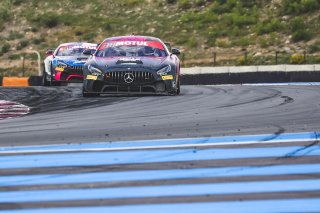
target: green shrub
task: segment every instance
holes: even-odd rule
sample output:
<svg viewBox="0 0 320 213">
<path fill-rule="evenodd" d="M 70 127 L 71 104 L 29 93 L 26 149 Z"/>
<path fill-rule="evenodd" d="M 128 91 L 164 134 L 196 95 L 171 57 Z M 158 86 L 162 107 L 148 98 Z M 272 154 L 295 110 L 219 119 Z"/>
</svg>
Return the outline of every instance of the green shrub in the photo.
<svg viewBox="0 0 320 213">
<path fill-rule="evenodd" d="M 292 41 L 296 42 L 303 41 L 309 41 L 313 36 L 313 34 L 309 31 L 304 29 L 300 29 L 302 30 L 299 30 L 293 33 L 292 36 Z"/>
<path fill-rule="evenodd" d="M 16 6 L 17 6 L 24 2 L 24 0 L 12 0 L 12 4 Z"/>
<path fill-rule="evenodd" d="M 135 6 L 143 2 L 142 0 L 118 0 L 120 4 L 120 5 L 125 6 Z"/>
<path fill-rule="evenodd" d="M 32 27 L 31 30 L 31 32 L 38 32 L 38 28 L 34 27 Z"/>
<path fill-rule="evenodd" d="M 42 43 L 45 42 L 45 37 L 41 37 L 33 39 L 32 43 L 33 41 L 33 44 L 36 44 L 37 45 Z"/>
<path fill-rule="evenodd" d="M 320 1 L 318 0 L 302 0 L 301 3 L 303 8 L 302 12 L 306 13 L 307 12 L 315 11 L 319 9 L 320 9 Z"/>
<path fill-rule="evenodd" d="M 248 25 L 252 25 L 257 23 L 257 21 L 256 17 L 248 15 L 242 15 L 235 13 L 227 13 L 222 16 L 222 20 L 221 21 L 227 26 L 232 26 L 243 27 Z"/>
<path fill-rule="evenodd" d="M 196 47 L 198 44 L 197 40 L 194 38 L 192 37 L 188 39 L 186 43 L 187 46 L 193 48 L 191 47 Z"/>
<path fill-rule="evenodd" d="M 206 4 L 208 2 L 205 0 L 195 0 L 195 5 L 198 6 L 202 6 Z"/>
<path fill-rule="evenodd" d="M 43 17 L 44 19 L 43 18 L 42 22 L 47 28 L 51 28 L 55 27 L 59 24 L 58 17 L 58 16 L 53 14 L 49 14 L 48 16 Z"/>
<path fill-rule="evenodd" d="M 180 8 L 186 10 L 184 9 L 188 9 L 192 7 L 192 6 L 191 2 L 188 0 L 178 0 L 179 9 Z"/>
<path fill-rule="evenodd" d="M 252 64 L 253 60 L 253 58 L 251 56 L 247 55 L 248 56 L 242 55 L 244 56 L 241 56 L 237 59 L 236 64 L 237 65 L 239 66 L 244 65 L 248 65 Z"/>
<path fill-rule="evenodd" d="M 292 33 L 292 41 L 295 42 L 302 41 L 306 41 L 310 40 L 313 36 L 313 35 L 310 30 L 308 30 L 306 25 L 304 21 L 301 17 L 295 17 L 290 23 L 290 29 Z"/>
<path fill-rule="evenodd" d="M 290 27 L 289 25 L 291 32 L 294 32 L 305 28 L 306 26 L 304 21 L 303 18 L 299 17 L 294 18 L 291 22 L 290 20 Z"/>
<path fill-rule="evenodd" d="M 6 53 L 10 50 L 11 46 L 9 43 L 4 43 L 1 49 L 1 53 Z"/>
<path fill-rule="evenodd" d="M 259 44 L 261 48 L 265 48 L 269 46 L 270 46 L 270 42 L 269 44 L 268 39 L 264 38 L 260 38 L 258 41 Z"/>
<path fill-rule="evenodd" d="M 281 30 L 283 27 L 283 26 L 279 20 L 275 18 L 270 19 L 272 20 L 265 21 L 261 23 L 260 23 L 256 26 L 256 30 L 259 35 L 265 34 Z"/>
<path fill-rule="evenodd" d="M 232 45 L 236 46 L 240 46 L 245 47 L 251 44 L 252 44 L 253 41 L 252 38 L 245 37 L 241 37 L 238 39 L 234 39 L 232 43 Z"/>
<path fill-rule="evenodd" d="M 233 11 L 231 10 L 237 6 L 237 0 L 221 0 L 219 1 L 215 1 L 215 4 L 211 4 L 213 5 L 209 8 L 215 13 L 222 14 L 227 13 Z"/>
<path fill-rule="evenodd" d="M 22 38 L 25 36 L 23 34 L 16 31 L 10 31 L 10 33 L 7 39 L 9 40 L 13 40 Z"/>
<path fill-rule="evenodd" d="M 173 4 L 176 3 L 176 0 L 167 0 L 165 1 L 169 4 Z"/>
<path fill-rule="evenodd" d="M 17 47 L 17 50 L 20 50 L 28 46 L 29 45 L 29 41 L 27 40 L 23 40 L 21 41 L 20 41 Z"/>
<path fill-rule="evenodd" d="M 31 21 L 47 28 L 51 28 L 56 27 L 59 23 L 59 16 L 57 14 L 53 13 L 46 13 L 42 15 L 36 15 L 31 13 L 26 15 L 29 20 Z"/>
<path fill-rule="evenodd" d="M 217 40 L 216 43 L 217 46 L 220 47 L 224 48 L 228 48 L 232 46 L 231 42 L 224 40 Z"/>
<path fill-rule="evenodd" d="M 316 56 L 310 55 L 308 57 L 308 63 L 313 64 L 319 64 L 320 62 L 320 55 L 314 55 Z"/>
<path fill-rule="evenodd" d="M 290 63 L 293 64 L 303 64 L 305 62 L 304 59 L 304 55 L 299 53 L 294 53 L 296 54 L 291 55 L 290 59 Z"/>
<path fill-rule="evenodd" d="M 308 47 L 308 52 L 312 53 L 319 52 L 320 50 L 320 42 L 316 42 L 318 43 L 313 44 Z"/>
<path fill-rule="evenodd" d="M 94 42 L 94 40 L 97 35 L 96 33 L 88 33 L 83 36 L 83 40 L 89 42 Z"/>
<path fill-rule="evenodd" d="M 0 20 L 7 21 L 11 18 L 10 17 L 9 9 L 5 7 L 1 7 L 1 4 L 0 7 Z"/>
<path fill-rule="evenodd" d="M 318 0 L 282 0 L 282 3 L 281 8 L 282 14 L 299 14 L 306 13 L 319 10 L 320 8 L 320 1 Z"/>
<path fill-rule="evenodd" d="M 9 56 L 9 59 L 12 60 L 19 60 L 21 56 L 22 55 L 17 54 L 13 54 Z"/>
</svg>

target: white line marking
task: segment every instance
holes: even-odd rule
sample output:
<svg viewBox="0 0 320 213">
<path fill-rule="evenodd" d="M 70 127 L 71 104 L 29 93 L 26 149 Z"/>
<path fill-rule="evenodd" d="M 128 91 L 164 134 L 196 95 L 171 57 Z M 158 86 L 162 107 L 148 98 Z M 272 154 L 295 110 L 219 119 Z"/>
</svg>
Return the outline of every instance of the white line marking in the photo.
<svg viewBox="0 0 320 213">
<path fill-rule="evenodd" d="M 25 154 L 32 153 L 36 154 L 43 153 L 47 154 L 48 153 L 54 153 L 77 152 L 90 152 L 113 151 L 117 151 L 140 150 L 145 150 L 160 149 L 193 148 L 201 147 L 216 146 L 222 146 L 220 145 L 227 146 L 242 145 L 263 144 L 286 143 L 309 142 L 315 142 L 319 140 L 315 139 L 299 139 L 295 140 L 292 139 L 288 140 L 283 140 L 261 141 L 255 141 L 225 142 L 221 142 L 201 144 L 183 144 L 177 145 L 149 146 L 127 147 L 105 148 L 90 148 L 68 149 L 61 149 L 39 150 L 26 150 L 4 151 L 0 151 L 0 155 L 3 154 Z"/>
</svg>

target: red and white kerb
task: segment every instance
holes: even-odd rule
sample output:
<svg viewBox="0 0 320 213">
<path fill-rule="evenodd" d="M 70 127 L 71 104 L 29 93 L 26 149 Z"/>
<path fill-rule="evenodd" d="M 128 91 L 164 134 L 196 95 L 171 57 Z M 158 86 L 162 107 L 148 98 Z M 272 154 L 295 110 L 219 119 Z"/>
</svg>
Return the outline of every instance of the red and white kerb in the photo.
<svg viewBox="0 0 320 213">
<path fill-rule="evenodd" d="M 30 108 L 29 107 L 19 103 L 15 102 L 6 101 L 0 100 L 0 120 L 3 119 L 8 118 L 19 117 L 27 114 L 30 112 Z"/>
</svg>

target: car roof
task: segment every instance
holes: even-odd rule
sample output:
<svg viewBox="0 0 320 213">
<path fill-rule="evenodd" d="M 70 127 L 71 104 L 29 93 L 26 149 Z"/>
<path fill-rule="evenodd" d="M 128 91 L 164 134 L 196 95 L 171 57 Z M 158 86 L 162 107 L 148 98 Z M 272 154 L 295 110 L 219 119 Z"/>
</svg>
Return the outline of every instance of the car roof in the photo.
<svg viewBox="0 0 320 213">
<path fill-rule="evenodd" d="M 123 40 L 136 41 L 157 41 L 162 42 L 159 38 L 148 36 L 132 35 L 128 35 L 130 36 L 123 36 L 111 37 L 104 39 L 104 43 L 106 41 L 119 41 Z"/>
<path fill-rule="evenodd" d="M 86 44 L 91 45 L 98 45 L 95 43 L 81 42 L 69 42 L 67 43 L 62 43 L 58 46 L 62 46 L 75 45 L 82 45 Z"/>
</svg>

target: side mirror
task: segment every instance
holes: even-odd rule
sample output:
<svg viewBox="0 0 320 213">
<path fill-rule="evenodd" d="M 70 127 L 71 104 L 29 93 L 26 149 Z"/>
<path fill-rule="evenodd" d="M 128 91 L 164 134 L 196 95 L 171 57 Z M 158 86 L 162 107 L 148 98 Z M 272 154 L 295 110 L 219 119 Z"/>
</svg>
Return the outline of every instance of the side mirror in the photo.
<svg viewBox="0 0 320 213">
<path fill-rule="evenodd" d="M 54 50 L 51 49 L 46 52 L 46 56 L 50 56 L 53 55 L 54 51 Z"/>
<path fill-rule="evenodd" d="M 180 55 L 181 54 L 180 50 L 176 48 L 172 48 L 172 54 L 176 55 Z"/>
<path fill-rule="evenodd" d="M 166 42 L 164 42 L 164 43 L 170 52 L 172 51 L 172 48 L 170 43 Z"/>
<path fill-rule="evenodd" d="M 94 54 L 96 50 L 92 49 L 86 49 L 81 53 L 84 55 L 93 55 Z"/>
</svg>

